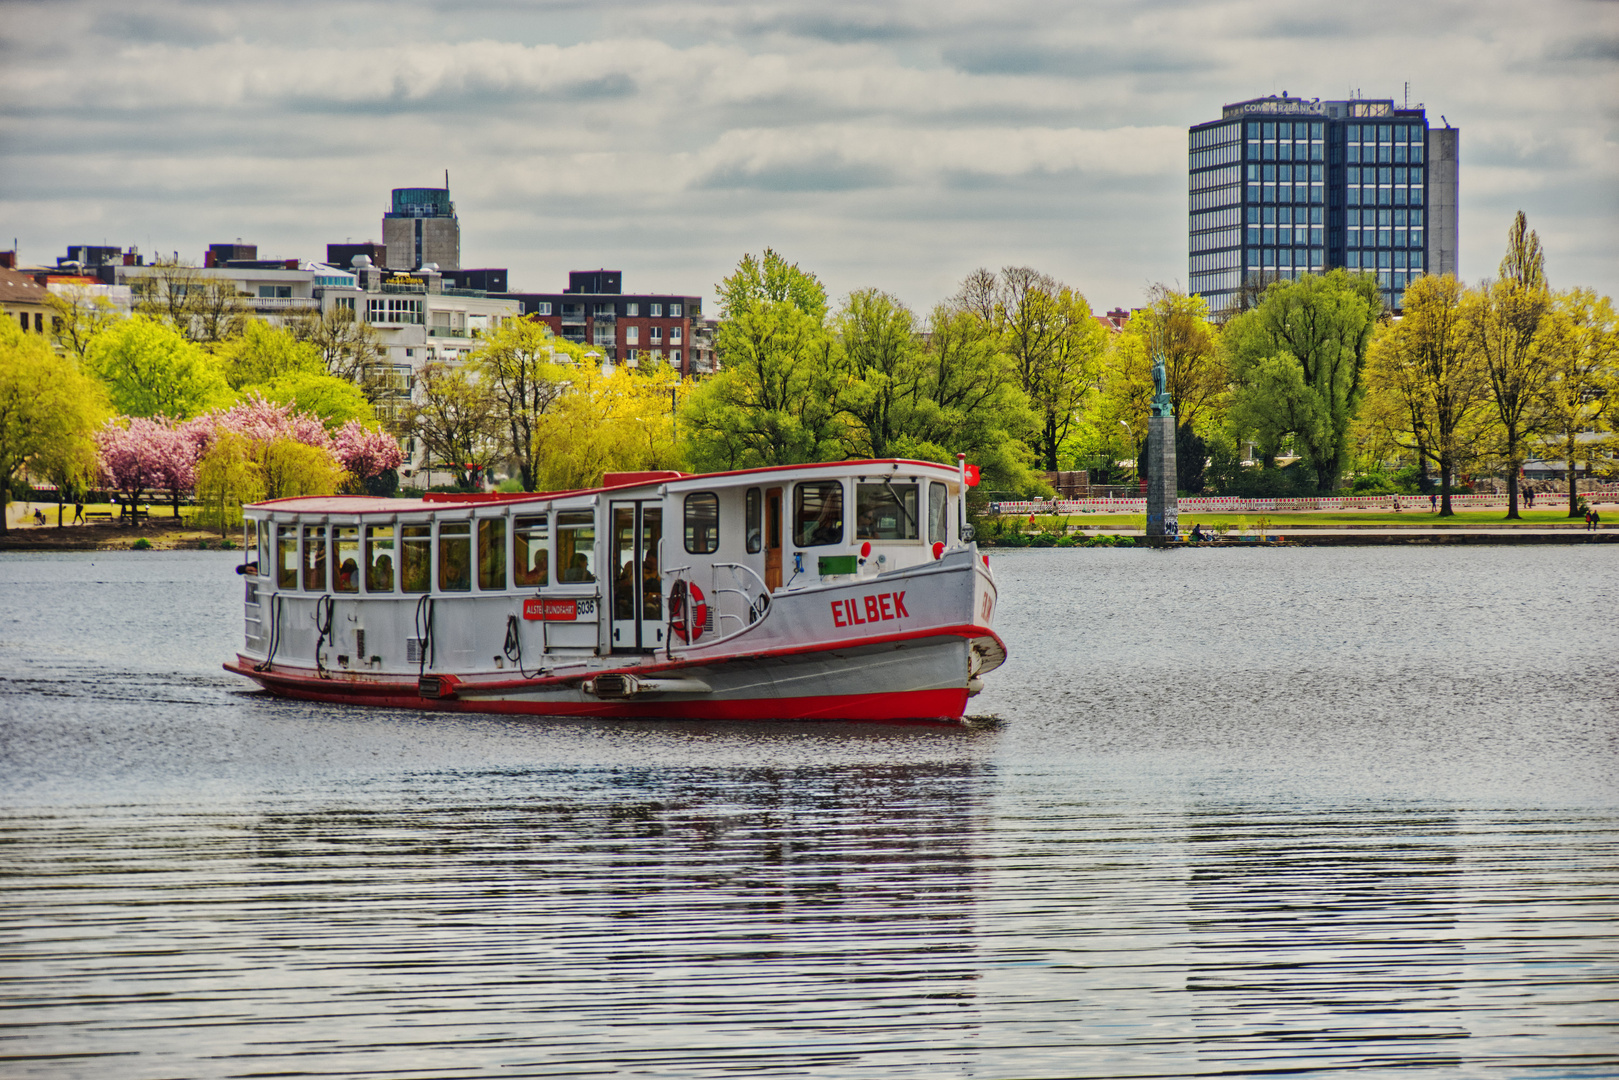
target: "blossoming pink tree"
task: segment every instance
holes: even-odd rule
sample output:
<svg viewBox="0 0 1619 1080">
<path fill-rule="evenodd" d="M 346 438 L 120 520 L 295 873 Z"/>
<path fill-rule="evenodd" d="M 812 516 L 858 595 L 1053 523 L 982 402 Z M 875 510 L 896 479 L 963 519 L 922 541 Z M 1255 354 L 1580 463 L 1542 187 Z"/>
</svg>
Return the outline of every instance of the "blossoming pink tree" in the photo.
<svg viewBox="0 0 1619 1080">
<path fill-rule="evenodd" d="M 405 459 L 397 439 L 385 432 L 364 427 L 358 420 L 350 420 L 337 433 L 332 442 L 332 450 L 339 463 L 361 484 L 371 481 L 386 471 L 397 468 Z"/>
<path fill-rule="evenodd" d="M 165 491 L 172 497 L 175 517 L 179 517 L 179 496 L 196 487 L 199 463 L 208 460 L 211 477 L 257 475 L 238 495 L 250 488 L 268 497 L 334 491 L 345 473 L 363 485 L 402 463 L 404 457 L 396 439 L 384 432 L 366 429 L 358 420 L 351 420 L 332 437 L 316 415 L 296 413 L 291 405 L 273 403 L 257 394 L 228 408 L 212 410 L 186 422 L 174 422 L 163 417 L 112 420 L 97 434 L 97 447 L 106 481 L 136 502 L 148 492 Z M 221 453 L 240 460 L 238 469 L 210 459 Z M 233 493 L 211 490 L 210 500 L 223 506 Z"/>
<path fill-rule="evenodd" d="M 104 480 L 125 495 L 129 506 L 134 508 L 147 492 L 165 491 L 171 495 L 175 518 L 179 516 L 179 495 L 193 486 L 197 456 L 195 444 L 183 427 L 164 417 L 130 418 L 110 420 L 95 436 Z"/>
</svg>

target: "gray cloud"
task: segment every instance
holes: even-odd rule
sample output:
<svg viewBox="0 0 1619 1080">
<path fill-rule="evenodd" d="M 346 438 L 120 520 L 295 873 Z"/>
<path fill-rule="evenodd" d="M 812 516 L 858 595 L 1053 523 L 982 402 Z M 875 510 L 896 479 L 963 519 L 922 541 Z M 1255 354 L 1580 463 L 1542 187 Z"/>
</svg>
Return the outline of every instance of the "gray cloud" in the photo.
<svg viewBox="0 0 1619 1080">
<path fill-rule="evenodd" d="M 510 266 L 515 283 L 548 288 L 575 266 L 617 265 L 644 287 L 709 288 L 746 252 L 771 243 L 821 274 L 834 294 L 874 284 L 926 309 L 976 265 L 1034 264 L 1082 288 L 1099 308 L 1138 300 L 1144 282 L 1186 278 L 1185 127 L 1217 116 L 1221 104 L 1284 89 L 1301 96 L 1401 95 L 1403 83 L 1463 130 L 1463 274 L 1492 273 L 1511 212 L 1522 205 L 1547 243 L 1559 279 L 1619 292 L 1619 214 L 1612 177 L 1619 174 L 1619 48 L 1610 5 L 1576 0 L 1445 0 L 1429 5 L 1373 0 L 1351 7 L 1281 7 L 1263 0 L 897 0 L 804 4 L 799 0 L 284 0 L 275 4 L 189 0 L 0 0 L 0 210 L 30 262 L 48 262 L 69 244 L 103 239 L 199 256 L 206 243 L 241 236 L 278 255 L 319 255 L 328 241 L 377 236 L 388 189 L 452 176 L 469 264 Z"/>
</svg>

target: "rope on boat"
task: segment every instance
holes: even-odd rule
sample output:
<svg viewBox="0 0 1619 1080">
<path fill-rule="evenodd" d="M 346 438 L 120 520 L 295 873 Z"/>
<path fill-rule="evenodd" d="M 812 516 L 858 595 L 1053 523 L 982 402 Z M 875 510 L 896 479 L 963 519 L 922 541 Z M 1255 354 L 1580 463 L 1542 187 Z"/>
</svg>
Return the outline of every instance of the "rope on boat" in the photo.
<svg viewBox="0 0 1619 1080">
<path fill-rule="evenodd" d="M 419 678 L 423 676 L 429 659 L 429 650 L 434 648 L 433 637 L 433 598 L 425 593 L 418 601 L 415 612 L 414 625 L 418 642 Z"/>
<path fill-rule="evenodd" d="M 277 592 L 272 594 L 271 603 L 272 608 L 269 647 L 264 662 L 254 665 L 254 672 L 263 672 L 270 669 L 281 637 L 281 622 L 283 594 Z"/>
<path fill-rule="evenodd" d="M 317 640 L 315 646 L 315 658 L 318 677 L 323 678 L 331 678 L 324 666 L 321 651 L 322 644 L 329 642 L 335 646 L 335 638 L 332 634 L 334 607 L 333 597 L 329 594 L 325 594 L 317 599 L 313 617 L 317 634 Z"/>
<path fill-rule="evenodd" d="M 543 666 L 530 675 L 523 667 L 519 618 L 514 614 L 508 614 L 505 639 L 503 650 L 505 657 L 516 664 L 522 678 L 529 679 L 541 677 L 544 673 Z"/>
</svg>

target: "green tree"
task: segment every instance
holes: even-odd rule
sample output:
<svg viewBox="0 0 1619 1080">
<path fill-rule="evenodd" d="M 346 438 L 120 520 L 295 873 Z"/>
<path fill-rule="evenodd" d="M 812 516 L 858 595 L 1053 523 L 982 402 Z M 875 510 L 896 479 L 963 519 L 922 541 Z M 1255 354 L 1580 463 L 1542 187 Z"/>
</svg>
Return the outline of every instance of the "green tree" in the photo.
<svg viewBox="0 0 1619 1080">
<path fill-rule="evenodd" d="M 1032 439 L 1036 456 L 1046 470 L 1057 471 L 1059 451 L 1081 418 L 1081 405 L 1096 387 L 1107 342 L 1106 332 L 1093 316 L 1084 297 L 1049 276 L 1027 267 L 1006 267 L 998 278 L 980 269 L 964 289 L 965 302 L 981 311 L 988 307 L 1001 334 L 1002 348 L 1010 357 L 1024 392 L 1041 421 Z"/>
<path fill-rule="evenodd" d="M 1416 278 L 1405 291 L 1403 319 L 1379 329 L 1368 359 L 1366 383 L 1393 403 L 1404 433 L 1423 464 L 1431 461 L 1440 473 L 1441 516 L 1452 516 L 1451 485 L 1459 467 L 1473 454 L 1489 392 L 1488 378 L 1465 329 L 1466 290 L 1453 276 Z"/>
<path fill-rule="evenodd" d="M 957 452 L 967 454 L 994 490 L 1039 491 L 1045 484 L 1029 470 L 1032 456 L 1026 442 L 1039 427 L 1017 380 L 1011 361 L 1000 348 L 1001 336 L 982 316 L 954 301 L 935 307 L 926 336 L 919 334 L 914 315 L 898 300 L 873 288 L 853 292 L 834 321 L 838 348 L 834 352 L 839 375 L 835 398 L 846 421 L 845 452 L 850 457 L 901 457 L 953 464 Z"/>
<path fill-rule="evenodd" d="M 537 436 L 542 417 L 568 392 L 571 384 L 567 369 L 558 362 L 558 352 L 565 363 L 583 364 L 583 348 L 555 338 L 545 323 L 523 319 L 509 319 L 473 353 L 472 360 L 479 379 L 488 389 L 505 430 L 506 447 L 517 468 L 523 491 L 534 491 L 539 470 Z"/>
<path fill-rule="evenodd" d="M 838 359 L 844 377 L 837 398 L 839 411 L 851 421 L 847 448 L 852 457 L 890 458 L 922 393 L 921 383 L 926 373 L 920 357 L 914 314 L 899 300 L 870 287 L 852 292 L 834 320 Z"/>
<path fill-rule="evenodd" d="M 952 463 L 956 453 L 965 453 L 981 470 L 983 489 L 1033 494 L 1046 490 L 1044 479 L 1033 471 L 1034 455 L 1030 445 L 1039 429 L 1039 419 L 1021 388 L 1012 359 L 1002 350 L 999 330 L 959 296 L 935 307 L 929 319 L 926 341 L 919 358 L 923 370 L 904 418 L 904 433 L 894 451 L 899 456 Z"/>
<path fill-rule="evenodd" d="M 687 462 L 698 469 L 728 469 L 840 458 L 846 425 L 838 415 L 832 364 L 832 338 L 824 324 L 827 309 L 825 291 L 816 277 L 767 248 L 762 257 L 744 256 L 735 272 L 719 285 L 721 322 L 715 343 L 722 370 L 693 391 L 682 408 L 680 419 Z"/>
<path fill-rule="evenodd" d="M 243 387 L 244 392 L 257 392 L 269 401 L 293 406 L 296 412 L 316 415 L 328 431 L 334 431 L 351 420 L 358 420 L 370 426 L 376 422 L 374 409 L 361 388 L 352 383 L 320 372 L 299 371 L 278 376 L 265 383 Z"/>
<path fill-rule="evenodd" d="M 1166 385 L 1176 422 L 1177 487 L 1192 494 L 1202 490 L 1206 450 L 1205 439 L 1223 422 L 1230 379 L 1202 296 L 1188 296 L 1159 283 L 1150 289 L 1148 306 L 1134 311 L 1109 358 L 1128 387 L 1127 398 L 1143 411 L 1127 421 L 1132 430 L 1145 432 L 1148 408 L 1153 393 L 1152 376 L 1154 350 L 1161 349 L 1165 359 Z"/>
<path fill-rule="evenodd" d="M 98 383 L 80 373 L 73 360 L 57 355 L 40 336 L 23 333 L 13 318 L 0 319 L 0 533 L 5 530 L 5 504 L 10 502 L 11 480 L 26 464 L 40 473 L 66 479 L 87 472 L 95 457 L 94 433 L 107 416 L 106 395 Z"/>
<path fill-rule="evenodd" d="M 1597 438 L 1582 443 L 1581 434 L 1611 433 L 1619 403 L 1619 324 L 1611 299 L 1580 287 L 1558 296 L 1552 324 L 1543 332 L 1550 339 L 1544 346 L 1551 372 L 1544 396 L 1546 414 L 1545 437 L 1548 447 L 1555 447 L 1565 461 L 1570 475 L 1568 511 L 1570 517 L 1579 517 L 1579 498 L 1573 478 L 1576 453 L 1585 448 L 1589 467 L 1594 450 L 1607 440 Z"/>
<path fill-rule="evenodd" d="M 1362 374 L 1366 355 L 1382 308 L 1375 276 L 1336 271 L 1271 284 L 1257 306 L 1230 319 L 1220 335 L 1233 385 L 1229 417 L 1234 435 L 1254 438 L 1262 455 L 1271 460 L 1289 437 L 1315 475 L 1318 492 L 1333 491 L 1347 464 L 1349 430 L 1364 393 Z"/>
<path fill-rule="evenodd" d="M 1537 234 L 1527 229 L 1525 214 L 1520 210 L 1509 233 L 1509 248 L 1499 267 L 1499 279 L 1487 283 L 1469 298 L 1467 324 L 1472 345 L 1481 357 L 1489 377 L 1508 485 L 1508 519 L 1518 519 L 1519 478 L 1529 441 L 1541 433 L 1547 421 L 1545 396 L 1552 376 L 1552 365 L 1547 361 L 1544 334 L 1554 304 L 1544 276 L 1542 254 Z"/>
<path fill-rule="evenodd" d="M 90 346 L 86 368 L 106 386 L 114 409 L 124 415 L 145 417 L 160 416 L 184 420 L 212 408 L 227 405 L 235 398 L 214 358 L 169 326 L 139 314 L 98 335 Z"/>
<path fill-rule="evenodd" d="M 327 371 L 319 352 L 311 343 L 301 341 L 288 329 L 273 326 L 260 320 L 250 320 L 240 335 L 221 344 L 214 352 L 232 389 L 241 390 L 246 387 L 266 384 L 279 378 L 292 375 L 323 375 Z"/>
</svg>

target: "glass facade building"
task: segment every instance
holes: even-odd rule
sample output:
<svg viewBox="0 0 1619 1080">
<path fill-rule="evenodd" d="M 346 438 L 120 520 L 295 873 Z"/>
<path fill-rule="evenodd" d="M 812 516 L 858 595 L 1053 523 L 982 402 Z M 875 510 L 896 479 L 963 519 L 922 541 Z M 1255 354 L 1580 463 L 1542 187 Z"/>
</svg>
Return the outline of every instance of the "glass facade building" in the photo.
<svg viewBox="0 0 1619 1080">
<path fill-rule="evenodd" d="M 1225 106 L 1221 118 L 1189 129 L 1189 278 L 1191 291 L 1203 295 L 1214 314 L 1233 306 L 1244 282 L 1261 283 L 1341 267 L 1378 274 L 1386 306 L 1399 311 L 1407 282 L 1424 273 L 1456 272 L 1458 128 L 1430 128 L 1423 106 L 1397 107 L 1391 99 L 1330 101 L 1282 96 L 1255 99 Z"/>
</svg>

